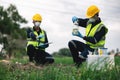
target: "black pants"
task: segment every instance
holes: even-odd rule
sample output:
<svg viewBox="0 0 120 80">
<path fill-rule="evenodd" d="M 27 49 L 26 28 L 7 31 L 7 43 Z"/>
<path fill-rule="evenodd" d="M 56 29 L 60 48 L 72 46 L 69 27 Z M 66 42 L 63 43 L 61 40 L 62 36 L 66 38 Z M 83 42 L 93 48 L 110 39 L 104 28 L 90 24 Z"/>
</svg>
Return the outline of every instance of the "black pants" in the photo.
<svg viewBox="0 0 120 80">
<path fill-rule="evenodd" d="M 38 64 L 53 63 L 54 62 L 54 58 L 52 57 L 53 56 L 43 50 L 37 49 L 32 45 L 29 45 L 27 48 L 27 54 L 29 57 L 29 61 L 32 62 L 34 61 Z"/>
<path fill-rule="evenodd" d="M 81 59 L 79 56 L 79 53 L 84 51 L 85 50 L 95 51 L 89 47 L 89 46 L 82 42 L 75 40 L 73 40 L 68 43 L 68 44 L 71 54 L 73 58 L 73 61 L 77 64 L 81 64 L 84 60 L 85 62 L 85 59 Z"/>
</svg>

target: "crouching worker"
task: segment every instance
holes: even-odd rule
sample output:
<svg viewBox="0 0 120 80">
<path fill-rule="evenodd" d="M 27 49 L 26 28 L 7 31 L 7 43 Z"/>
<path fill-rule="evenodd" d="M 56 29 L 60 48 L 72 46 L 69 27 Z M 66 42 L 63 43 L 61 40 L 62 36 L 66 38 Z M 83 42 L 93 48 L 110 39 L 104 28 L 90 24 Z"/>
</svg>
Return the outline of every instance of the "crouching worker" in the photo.
<svg viewBox="0 0 120 80">
<path fill-rule="evenodd" d="M 84 19 L 80 18 L 74 16 L 72 19 L 73 23 L 79 27 L 87 28 L 86 29 L 85 36 L 83 36 L 77 29 L 76 33 L 72 33 L 73 36 L 76 36 L 84 40 L 85 40 L 86 43 L 76 40 L 71 40 L 68 44 L 70 50 L 73 58 L 73 60 L 76 64 L 77 65 L 79 66 L 81 63 L 87 59 L 87 54 L 88 56 L 90 50 L 90 52 L 94 52 L 97 48 L 102 47 L 104 47 L 105 43 L 106 35 L 108 31 L 108 28 L 104 25 L 99 16 L 99 13 L 100 11 L 98 7 L 94 5 L 91 5 L 87 10 L 87 15 L 86 13 L 87 18 Z"/>
<path fill-rule="evenodd" d="M 35 62 L 37 64 L 43 64 L 43 65 L 47 63 L 47 64 L 55 62 L 54 61 L 54 60 L 52 56 L 53 55 L 51 55 L 44 50 L 49 46 L 46 32 L 45 31 L 41 29 L 40 25 L 42 21 L 42 18 L 40 14 L 35 14 L 32 19 L 33 19 L 33 25 L 34 23 L 33 30 L 29 29 L 27 31 L 27 42 L 28 40 L 27 45 L 27 54 L 29 57 L 29 61 L 31 62 Z"/>
</svg>

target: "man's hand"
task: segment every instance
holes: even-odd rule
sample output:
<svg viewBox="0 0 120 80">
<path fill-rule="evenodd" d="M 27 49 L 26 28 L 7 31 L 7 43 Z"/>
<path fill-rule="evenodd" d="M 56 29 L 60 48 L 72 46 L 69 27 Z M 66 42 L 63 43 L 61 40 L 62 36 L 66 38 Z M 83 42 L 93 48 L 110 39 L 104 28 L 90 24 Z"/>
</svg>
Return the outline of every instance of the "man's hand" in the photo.
<svg viewBox="0 0 120 80">
<path fill-rule="evenodd" d="M 72 32 L 73 37 L 74 36 L 77 36 L 81 38 L 83 38 L 83 35 L 78 31 L 74 32 Z"/>
<path fill-rule="evenodd" d="M 73 18 L 72 16 L 72 20 L 74 24 L 74 25 L 78 25 L 78 19 L 75 15 Z"/>
<path fill-rule="evenodd" d="M 44 37 L 43 35 L 40 35 L 36 38 L 39 39 L 40 39 Z"/>
<path fill-rule="evenodd" d="M 73 23 L 77 21 L 79 19 L 75 16 L 73 16 L 72 19 Z"/>
<path fill-rule="evenodd" d="M 40 35 L 36 37 L 38 42 L 40 41 L 40 39 L 44 37 L 44 35 Z"/>
</svg>

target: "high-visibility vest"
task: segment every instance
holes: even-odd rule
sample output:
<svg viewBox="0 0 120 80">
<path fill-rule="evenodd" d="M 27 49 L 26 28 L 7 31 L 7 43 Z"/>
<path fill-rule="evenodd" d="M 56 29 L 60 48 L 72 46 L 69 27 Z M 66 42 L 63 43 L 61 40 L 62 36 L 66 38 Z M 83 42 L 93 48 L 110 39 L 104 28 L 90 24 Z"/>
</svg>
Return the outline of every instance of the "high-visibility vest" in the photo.
<svg viewBox="0 0 120 80">
<path fill-rule="evenodd" d="M 105 26 L 104 26 L 102 22 L 100 22 L 100 23 L 96 25 L 91 29 L 92 25 L 93 24 L 88 24 L 87 28 L 86 29 L 86 37 L 95 37 L 93 36 L 97 33 L 96 32 L 100 31 L 102 27 L 105 27 L 106 29 L 106 34 L 108 30 Z M 105 41 L 105 34 L 101 39 L 100 41 L 95 44 L 94 44 L 90 42 L 86 41 L 86 45 L 87 43 L 90 47 L 91 48 L 95 49 L 99 47 L 104 47 Z"/>
<path fill-rule="evenodd" d="M 41 30 L 40 34 L 38 35 L 39 34 L 35 31 L 33 32 L 36 36 L 37 38 L 39 35 L 44 36 L 38 40 L 33 40 L 29 38 L 27 43 L 27 47 L 28 45 L 32 45 L 37 48 L 38 47 L 40 43 L 44 43 L 45 41 L 45 34 L 44 30 Z"/>
</svg>

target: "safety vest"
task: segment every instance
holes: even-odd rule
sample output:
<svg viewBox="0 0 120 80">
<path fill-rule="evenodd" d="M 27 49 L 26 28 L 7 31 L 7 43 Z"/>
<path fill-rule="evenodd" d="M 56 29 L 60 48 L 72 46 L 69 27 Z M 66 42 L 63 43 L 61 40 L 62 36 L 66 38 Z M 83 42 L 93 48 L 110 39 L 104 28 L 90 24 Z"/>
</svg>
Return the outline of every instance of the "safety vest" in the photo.
<svg viewBox="0 0 120 80">
<path fill-rule="evenodd" d="M 96 32 L 100 31 L 102 27 L 104 27 L 103 23 L 101 22 L 95 26 L 91 29 L 92 25 L 93 24 L 88 24 L 86 30 L 86 37 L 95 37 L 93 36 L 97 33 Z M 90 42 L 86 41 L 86 45 L 87 43 L 90 47 L 91 48 L 95 49 L 99 47 L 104 47 L 105 41 L 105 34 L 100 41 L 95 44 L 94 44 Z M 108 30 L 105 26 L 106 30 L 106 34 Z"/>
<path fill-rule="evenodd" d="M 28 45 L 32 45 L 37 48 L 38 47 L 40 43 L 44 43 L 45 41 L 45 34 L 44 30 L 41 30 L 40 34 L 38 35 L 39 34 L 35 31 L 33 32 L 36 36 L 36 37 L 40 36 L 44 36 L 42 38 L 35 40 L 33 40 L 29 38 L 27 43 L 27 47 Z M 43 50 L 44 50 L 44 49 L 43 48 Z"/>
</svg>

